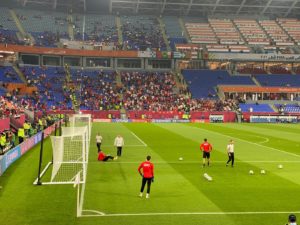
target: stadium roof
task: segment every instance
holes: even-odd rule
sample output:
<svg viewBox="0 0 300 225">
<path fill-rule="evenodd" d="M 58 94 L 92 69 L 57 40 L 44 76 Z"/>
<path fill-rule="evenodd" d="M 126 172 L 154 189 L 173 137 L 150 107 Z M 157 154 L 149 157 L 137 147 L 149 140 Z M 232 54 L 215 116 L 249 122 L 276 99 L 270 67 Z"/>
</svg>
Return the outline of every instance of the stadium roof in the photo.
<svg viewBox="0 0 300 225">
<path fill-rule="evenodd" d="M 84 12 L 84 11 L 91 12 L 99 11 L 108 13 L 133 14 L 152 14 L 159 15 L 164 14 L 185 16 L 183 15 L 204 17 L 209 16 L 220 16 L 224 15 L 229 16 L 239 16 L 251 17 L 255 16 L 274 17 L 300 17 L 300 0 L 14 0 L 23 6 L 28 7 L 36 5 L 49 7 L 56 9 L 73 8 L 74 10 Z"/>
</svg>

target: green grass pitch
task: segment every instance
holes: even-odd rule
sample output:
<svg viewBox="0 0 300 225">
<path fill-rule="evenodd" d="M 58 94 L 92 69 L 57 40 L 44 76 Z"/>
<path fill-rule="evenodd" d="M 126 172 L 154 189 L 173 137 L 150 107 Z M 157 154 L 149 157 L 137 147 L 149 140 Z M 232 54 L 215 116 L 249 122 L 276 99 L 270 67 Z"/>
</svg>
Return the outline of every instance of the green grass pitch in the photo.
<svg viewBox="0 0 300 225">
<path fill-rule="evenodd" d="M 52 185 L 36 186 L 32 185 L 37 175 L 39 152 L 39 145 L 29 152 L 8 169 L 0 179 L 0 225 L 66 225 L 70 224 L 83 225 L 108 225 L 115 224 L 134 225 L 147 224 L 208 225 L 212 224 L 231 225 L 272 225 L 285 224 L 289 213 L 294 213 L 300 218 L 300 125 L 278 124 L 147 124 L 141 123 L 133 124 L 93 123 L 91 146 L 89 154 L 88 174 L 85 191 L 83 209 L 92 211 L 83 212 L 86 217 L 76 218 L 76 189 L 71 185 Z M 152 157 L 152 161 L 155 166 L 155 181 L 152 186 L 150 199 L 138 197 L 141 182 L 141 178 L 137 171 L 138 166 L 149 153 Z M 122 157 L 117 160 L 104 163 L 97 161 L 97 151 L 95 141 L 96 132 L 100 132 L 103 137 L 102 149 L 105 153 L 116 155 L 116 150 L 113 146 L 113 141 L 117 134 L 123 135 L 125 142 Z M 211 167 L 202 168 L 202 156 L 199 150 L 199 144 L 206 137 L 213 146 Z M 224 166 L 227 159 L 226 146 L 230 138 L 235 141 L 236 164 L 234 168 Z M 51 144 L 48 138 L 44 144 L 44 165 L 51 159 Z M 202 175 L 206 172 L 214 179 L 209 183 Z M 97 216 L 97 212 L 105 213 L 105 216 Z M 262 169 L 266 171 L 265 175 L 259 174 Z M 249 175 L 249 170 L 253 170 L 255 175 Z M 282 169 L 277 168 L 279 164 L 283 165 Z M 179 157 L 183 157 L 183 161 L 178 161 Z"/>
</svg>

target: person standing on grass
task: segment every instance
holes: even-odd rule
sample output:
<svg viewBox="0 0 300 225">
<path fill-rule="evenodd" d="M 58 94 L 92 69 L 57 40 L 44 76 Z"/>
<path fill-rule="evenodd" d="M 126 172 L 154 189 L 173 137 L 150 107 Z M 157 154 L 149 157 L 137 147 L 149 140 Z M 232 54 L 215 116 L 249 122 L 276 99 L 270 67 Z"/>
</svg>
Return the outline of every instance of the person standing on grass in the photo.
<svg viewBox="0 0 300 225">
<path fill-rule="evenodd" d="M 105 155 L 105 153 L 100 150 L 98 154 L 98 161 L 104 161 L 104 162 L 109 160 L 109 159 L 113 160 L 117 160 L 118 158 L 119 157 L 114 157 L 109 155 Z"/>
<path fill-rule="evenodd" d="M 121 156 L 122 154 L 122 148 L 124 145 L 124 140 L 122 136 L 120 135 L 119 135 L 115 138 L 114 142 L 114 146 L 118 147 L 117 148 L 117 156 Z"/>
<path fill-rule="evenodd" d="M 101 150 L 102 137 L 99 133 L 99 131 L 96 136 L 96 143 L 98 151 L 98 154 Z"/>
<path fill-rule="evenodd" d="M 208 142 L 206 138 L 205 138 L 203 143 L 200 145 L 200 149 L 203 153 L 203 167 L 205 167 L 205 162 L 207 159 L 207 166 L 211 165 L 210 164 L 210 153 L 212 150 L 212 145 Z"/>
<path fill-rule="evenodd" d="M 234 165 L 234 144 L 233 140 L 230 140 L 228 145 L 227 146 L 227 151 L 229 159 L 228 160 L 226 164 L 226 166 L 228 166 L 230 161 L 231 163 L 231 167 L 235 166 Z"/>
<path fill-rule="evenodd" d="M 143 196 L 143 192 L 146 184 L 147 182 L 147 191 L 146 198 L 149 198 L 150 196 L 150 191 L 151 183 L 154 182 L 154 167 L 153 163 L 150 162 L 151 158 L 152 157 L 148 155 L 146 158 L 146 161 L 142 162 L 138 168 L 138 171 L 139 173 L 142 177 L 142 183 L 140 191 L 140 195 L 138 196 L 142 197 Z"/>
</svg>

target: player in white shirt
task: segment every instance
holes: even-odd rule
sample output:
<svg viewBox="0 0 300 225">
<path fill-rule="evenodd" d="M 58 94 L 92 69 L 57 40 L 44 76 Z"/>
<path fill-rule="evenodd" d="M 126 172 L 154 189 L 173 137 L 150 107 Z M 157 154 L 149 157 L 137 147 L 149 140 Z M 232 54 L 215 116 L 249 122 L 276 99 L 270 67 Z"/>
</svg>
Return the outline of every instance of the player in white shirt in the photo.
<svg viewBox="0 0 300 225">
<path fill-rule="evenodd" d="M 122 148 L 124 145 L 124 140 L 122 136 L 120 135 L 119 135 L 115 138 L 114 142 L 114 146 L 118 147 L 117 148 L 117 156 L 121 156 L 122 152 Z"/>
<path fill-rule="evenodd" d="M 98 151 L 98 154 L 101 150 L 102 137 L 99 133 L 99 131 L 96 136 L 96 143 Z"/>
<path fill-rule="evenodd" d="M 227 146 L 227 153 L 229 158 L 226 164 L 226 166 L 228 166 L 230 161 L 231 163 L 232 168 L 234 165 L 234 141 L 232 140 L 230 140 L 228 145 Z"/>
</svg>

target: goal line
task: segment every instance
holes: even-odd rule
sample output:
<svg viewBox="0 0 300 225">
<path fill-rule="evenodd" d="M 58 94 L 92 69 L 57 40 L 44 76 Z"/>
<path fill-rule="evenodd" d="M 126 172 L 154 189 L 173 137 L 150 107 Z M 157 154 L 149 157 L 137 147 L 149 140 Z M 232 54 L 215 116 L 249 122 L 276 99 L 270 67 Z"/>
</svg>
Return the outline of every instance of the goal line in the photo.
<svg viewBox="0 0 300 225">
<path fill-rule="evenodd" d="M 81 217 L 116 217 L 137 216 L 158 216 L 187 215 L 255 215 L 262 214 L 260 215 L 275 214 L 289 214 L 292 212 L 291 211 L 250 211 L 230 212 L 164 212 L 158 213 L 160 212 L 154 213 L 116 213 L 106 214 L 102 212 L 95 210 L 82 210 L 83 214 L 82 213 Z M 297 214 L 300 213 L 300 211 L 293 211 L 293 213 Z M 91 214 L 86 214 L 83 212 L 89 213 Z"/>
</svg>

